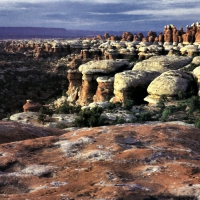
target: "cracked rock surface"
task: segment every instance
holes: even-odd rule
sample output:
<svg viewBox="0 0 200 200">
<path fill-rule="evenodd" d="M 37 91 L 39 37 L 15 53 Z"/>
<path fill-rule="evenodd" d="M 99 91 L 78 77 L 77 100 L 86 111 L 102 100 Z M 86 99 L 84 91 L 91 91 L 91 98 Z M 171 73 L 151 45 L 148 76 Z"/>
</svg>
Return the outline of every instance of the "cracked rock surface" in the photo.
<svg viewBox="0 0 200 200">
<path fill-rule="evenodd" d="M 75 130 L 64 134 L 49 136 L 21 141 L 2 143 L 0 146 L 0 199 L 81 199 L 85 200 L 90 199 L 143 199 L 151 196 L 161 199 L 174 198 L 176 197 L 192 199 L 199 198 L 200 178 L 200 130 L 185 124 L 171 123 L 147 123 L 145 124 L 124 124 L 112 126 L 105 126 L 93 128 L 84 128 Z M 29 134 L 28 128 L 26 133 Z"/>
</svg>

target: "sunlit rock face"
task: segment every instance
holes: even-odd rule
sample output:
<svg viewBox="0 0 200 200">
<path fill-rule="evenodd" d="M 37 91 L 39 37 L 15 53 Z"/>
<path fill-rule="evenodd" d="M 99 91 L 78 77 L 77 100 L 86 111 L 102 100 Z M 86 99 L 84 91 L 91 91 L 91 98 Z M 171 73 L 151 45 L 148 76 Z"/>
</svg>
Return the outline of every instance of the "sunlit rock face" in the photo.
<svg viewBox="0 0 200 200">
<path fill-rule="evenodd" d="M 113 94 L 114 88 L 114 77 L 102 76 L 104 77 L 98 77 L 96 80 L 98 84 L 98 86 L 95 94 L 93 98 L 94 101 L 97 102 L 101 102 L 110 100 L 110 98 L 114 96 L 114 92 Z"/>
<path fill-rule="evenodd" d="M 80 88 L 82 84 L 82 74 L 77 70 L 69 70 L 68 73 L 67 77 L 69 81 L 69 85 L 67 93 L 68 97 L 67 101 L 73 103 L 78 99 L 78 95 L 80 90 Z"/>
<path fill-rule="evenodd" d="M 196 83 L 192 75 L 192 74 L 187 73 L 177 70 L 171 70 L 163 73 L 152 81 L 149 85 L 147 89 L 147 91 L 149 95 L 145 99 L 145 101 L 147 101 L 150 103 L 154 103 L 159 100 L 161 95 L 166 95 L 169 99 L 172 98 L 177 98 L 179 93 L 189 95 L 196 94 L 197 90 L 196 85 Z"/>
<path fill-rule="evenodd" d="M 185 66 L 191 62 L 192 60 L 192 58 L 191 57 L 179 56 L 154 56 L 150 58 L 141 62 L 139 62 L 134 66 L 133 70 L 150 70 L 154 71 L 163 72 L 170 70 L 174 70 L 179 69 Z"/>
<path fill-rule="evenodd" d="M 141 103 L 146 95 L 147 93 L 147 88 L 151 81 L 155 78 L 161 74 L 159 72 L 151 71 L 128 70 L 120 73 L 115 74 L 114 81 L 114 92 L 115 96 L 113 100 L 113 102 L 124 102 L 126 99 L 133 100 L 137 103 Z"/>
<path fill-rule="evenodd" d="M 197 67 L 193 70 L 194 77 L 195 76 L 196 77 L 198 88 L 198 94 L 200 97 L 200 66 L 199 66 Z"/>
<path fill-rule="evenodd" d="M 76 100 L 76 104 L 81 105 L 87 105 L 92 102 L 94 101 L 98 101 L 105 100 L 112 96 L 113 96 L 113 79 L 109 79 L 109 81 L 108 82 L 104 76 L 113 76 L 116 72 L 121 71 L 122 71 L 128 67 L 129 67 L 129 62 L 126 60 L 121 59 L 123 60 L 109 60 L 91 61 L 81 65 L 78 70 L 74 71 L 69 71 L 68 75 L 69 85 L 70 83 L 69 88 L 67 93 L 68 95 L 68 100 L 71 102 L 75 102 Z M 98 79 L 97 80 L 98 77 L 102 77 Z"/>
</svg>

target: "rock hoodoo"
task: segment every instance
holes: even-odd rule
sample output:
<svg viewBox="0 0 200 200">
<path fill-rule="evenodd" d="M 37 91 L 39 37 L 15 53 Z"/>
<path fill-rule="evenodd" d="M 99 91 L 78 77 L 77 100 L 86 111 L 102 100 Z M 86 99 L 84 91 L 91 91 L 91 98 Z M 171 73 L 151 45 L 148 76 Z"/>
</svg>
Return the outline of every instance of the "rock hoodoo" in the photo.
<svg viewBox="0 0 200 200">
<path fill-rule="evenodd" d="M 94 95 L 93 100 L 96 102 L 101 102 L 110 100 L 110 98 L 114 96 L 114 92 L 113 94 L 114 88 L 114 77 L 102 76 L 104 77 L 98 77 L 96 80 L 98 84 L 97 91 L 96 89 L 96 94 Z"/>
<path fill-rule="evenodd" d="M 193 73 L 197 80 L 198 88 L 198 94 L 200 97 L 200 66 L 196 67 L 193 71 Z"/>
<path fill-rule="evenodd" d="M 113 102 L 124 102 L 124 100 L 128 99 L 133 100 L 137 103 L 141 103 L 146 95 L 147 93 L 147 88 L 151 81 L 161 74 L 159 72 L 151 71 L 141 71 L 137 70 L 131 71 L 133 70 L 129 70 L 119 73 L 115 74 L 114 83 L 114 92 L 115 96 L 113 100 Z"/>
<path fill-rule="evenodd" d="M 118 60 L 109 60 L 91 61 L 81 65 L 78 70 L 74 71 L 69 70 L 68 74 L 69 86 L 67 94 L 69 95 L 68 100 L 68 101 L 73 102 L 77 101 L 75 102 L 79 105 L 87 105 L 92 102 L 95 101 L 100 101 L 107 98 L 112 94 L 111 89 L 113 86 L 113 82 L 112 78 L 109 78 L 107 82 L 107 75 L 112 76 L 117 72 L 125 70 L 130 65 L 128 61 L 126 60 L 120 59 L 116 59 Z M 105 86 L 104 90 L 102 90 L 102 86 Z M 97 80 L 98 77 L 102 77 L 98 79 Z M 103 77 L 106 76 L 105 78 Z"/>
<path fill-rule="evenodd" d="M 24 112 L 38 112 L 42 106 L 41 104 L 34 102 L 31 100 L 26 100 L 26 104 L 23 105 L 23 108 Z"/>
<path fill-rule="evenodd" d="M 68 70 L 68 72 L 67 77 L 69 81 L 69 85 L 67 93 L 68 97 L 68 102 L 72 103 L 76 101 L 78 98 L 78 96 L 82 82 L 82 74 L 77 70 Z"/>
<path fill-rule="evenodd" d="M 176 98 L 178 95 L 180 93 L 188 95 L 191 95 L 196 93 L 196 84 L 192 74 L 176 70 L 171 70 L 163 73 L 152 81 L 149 85 L 147 89 L 148 94 L 149 94 L 144 100 L 150 103 L 155 104 L 157 103 L 161 95 L 166 95 L 169 99 L 172 98 Z"/>
</svg>

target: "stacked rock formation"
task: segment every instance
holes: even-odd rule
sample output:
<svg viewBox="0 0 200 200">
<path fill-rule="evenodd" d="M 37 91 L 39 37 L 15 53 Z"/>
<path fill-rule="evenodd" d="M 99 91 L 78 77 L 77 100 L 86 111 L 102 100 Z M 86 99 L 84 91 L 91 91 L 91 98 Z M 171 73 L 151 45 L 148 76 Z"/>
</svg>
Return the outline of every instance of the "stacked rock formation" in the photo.
<svg viewBox="0 0 200 200">
<path fill-rule="evenodd" d="M 127 99 L 134 100 L 136 104 L 137 103 L 141 103 L 143 100 L 143 99 L 147 94 L 147 88 L 151 81 L 157 77 L 161 73 L 154 71 L 141 71 L 137 70 L 133 71 L 132 70 L 128 70 L 120 73 L 115 74 L 114 83 L 114 91 L 115 97 L 111 100 L 114 102 L 122 102 L 122 103 Z"/>
<path fill-rule="evenodd" d="M 122 35 L 122 41 L 133 41 L 133 34 L 129 32 L 124 32 Z"/>
<path fill-rule="evenodd" d="M 176 70 L 171 70 L 163 73 L 152 81 L 149 86 L 148 85 L 147 91 L 149 94 L 144 100 L 148 102 L 150 103 L 148 104 L 156 104 L 160 98 L 161 95 L 166 95 L 168 99 L 170 99 L 177 98 L 178 94 L 184 94 L 188 95 L 189 93 L 191 96 L 192 92 L 194 94 L 196 93 L 195 89 L 196 84 L 192 74 L 191 74 Z"/>
<path fill-rule="evenodd" d="M 197 80 L 198 90 L 198 94 L 200 97 L 200 66 L 196 67 L 193 71 L 193 73 Z"/>
<path fill-rule="evenodd" d="M 31 100 L 26 100 L 26 104 L 23 105 L 23 108 L 24 112 L 38 112 L 42 106 L 41 104 L 34 102 Z"/>
<path fill-rule="evenodd" d="M 156 104 L 163 93 L 168 97 L 177 97 L 179 92 L 184 93 L 189 95 L 189 90 L 191 94 L 196 92 L 196 84 L 194 79 L 192 75 L 177 70 L 184 67 L 193 61 L 191 57 L 177 56 L 154 56 L 146 60 L 139 62 L 134 66 L 132 70 L 122 72 L 115 75 L 114 82 L 114 93 L 115 97 L 111 100 L 114 102 L 123 102 L 127 99 L 133 100 L 140 105 L 143 99 L 151 104 L 153 103 Z M 148 97 L 145 96 L 149 93 Z M 159 76 L 162 72 L 162 76 Z M 170 87 L 167 89 L 164 87 Z M 157 77 L 162 77 L 158 79 Z M 172 93 L 169 92 L 172 91 Z"/>
<path fill-rule="evenodd" d="M 98 85 L 95 95 L 93 97 L 94 102 L 102 102 L 110 100 L 110 98 L 114 96 L 114 92 L 113 94 L 114 89 L 113 84 L 114 86 L 114 77 L 102 76 L 104 77 L 98 77 L 96 80 L 98 84 Z"/>
<path fill-rule="evenodd" d="M 74 102 L 78 99 L 78 95 L 80 90 L 80 88 L 82 84 L 82 74 L 77 70 L 68 70 L 68 72 L 67 77 L 69 81 L 69 85 L 67 93 L 68 97 L 68 102 Z"/>
<path fill-rule="evenodd" d="M 79 105 L 87 105 L 92 102 L 95 101 L 99 101 L 104 100 L 109 97 L 114 95 L 113 94 L 113 79 L 109 77 L 108 79 L 107 75 L 112 76 L 117 72 L 122 71 L 125 69 L 129 66 L 129 62 L 126 60 L 103 60 L 99 61 L 91 61 L 84 64 L 80 66 L 78 70 L 69 70 L 68 73 L 69 86 L 68 91 L 68 101 L 72 103 L 75 103 Z M 102 90 L 102 86 L 105 86 L 104 91 Z M 100 77 L 102 78 L 97 78 Z"/>
<path fill-rule="evenodd" d="M 120 36 L 114 36 L 107 33 L 104 34 L 104 37 L 99 35 L 92 39 L 88 38 L 76 40 L 25 40 L 7 41 L 3 43 L 3 48 L 5 52 L 14 53 L 19 53 L 30 58 L 34 57 L 39 58 L 45 58 L 53 56 L 57 56 L 60 57 L 73 54 L 79 55 L 80 59 L 84 60 L 83 62 L 89 61 L 89 59 L 93 60 L 108 59 L 126 59 L 131 56 L 137 58 L 138 54 L 140 59 L 141 60 L 146 59 L 153 55 L 166 54 L 168 53 L 173 54 L 179 52 L 181 48 L 187 45 L 196 45 L 196 51 L 185 51 L 184 55 L 185 54 L 190 56 L 199 53 L 200 33 L 200 23 L 196 22 L 186 27 L 186 31 L 184 32 L 183 28 L 178 29 L 172 24 L 166 25 L 162 34 L 162 32 L 157 35 L 155 31 L 149 31 L 145 37 L 142 33 L 134 34 L 130 32 L 125 32 Z M 133 55 L 129 48 L 128 49 L 130 42 L 136 53 Z M 115 43 L 124 43 L 121 47 L 113 45 Z M 152 45 L 157 46 L 149 51 L 148 47 Z M 108 45 L 107 49 L 104 45 L 106 42 Z M 104 47 L 102 50 L 102 45 Z M 180 52 L 184 52 L 183 50 Z"/>
</svg>

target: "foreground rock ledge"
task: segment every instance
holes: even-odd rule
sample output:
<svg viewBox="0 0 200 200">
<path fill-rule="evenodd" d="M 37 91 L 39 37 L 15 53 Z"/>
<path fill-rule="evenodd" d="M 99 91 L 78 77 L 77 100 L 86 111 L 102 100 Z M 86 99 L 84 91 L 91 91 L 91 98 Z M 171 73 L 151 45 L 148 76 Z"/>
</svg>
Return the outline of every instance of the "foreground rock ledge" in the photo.
<svg viewBox="0 0 200 200">
<path fill-rule="evenodd" d="M 181 125 L 169 123 L 141 124 L 127 124 L 112 126 L 106 126 L 94 128 L 85 128 L 70 132 L 60 136 L 52 136 L 18 142 L 6 143 L 0 145 L 0 153 L 1 157 L 0 170 L 0 199 L 84 199 L 82 200 L 91 199 L 142 199 L 153 196 L 159 199 L 164 196 L 171 198 L 178 196 L 189 196 L 194 199 L 200 197 L 200 151 L 199 147 L 200 143 L 200 130 L 189 126 Z"/>
</svg>

